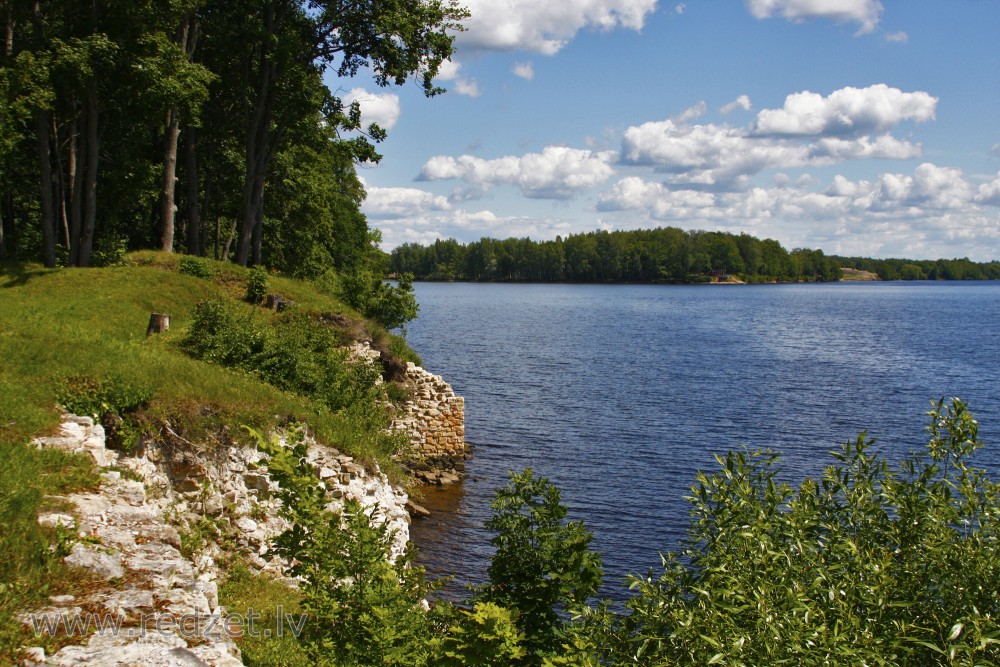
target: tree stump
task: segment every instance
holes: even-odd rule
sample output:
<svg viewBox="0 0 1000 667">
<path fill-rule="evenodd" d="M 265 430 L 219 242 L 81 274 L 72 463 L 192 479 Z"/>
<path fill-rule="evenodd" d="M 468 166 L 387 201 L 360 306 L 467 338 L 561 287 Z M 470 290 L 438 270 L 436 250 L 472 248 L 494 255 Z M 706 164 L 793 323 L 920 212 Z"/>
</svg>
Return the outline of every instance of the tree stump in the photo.
<svg viewBox="0 0 1000 667">
<path fill-rule="evenodd" d="M 169 329 L 169 315 L 160 313 L 151 313 L 146 335 L 148 337 L 156 333 L 161 333 Z"/>
</svg>

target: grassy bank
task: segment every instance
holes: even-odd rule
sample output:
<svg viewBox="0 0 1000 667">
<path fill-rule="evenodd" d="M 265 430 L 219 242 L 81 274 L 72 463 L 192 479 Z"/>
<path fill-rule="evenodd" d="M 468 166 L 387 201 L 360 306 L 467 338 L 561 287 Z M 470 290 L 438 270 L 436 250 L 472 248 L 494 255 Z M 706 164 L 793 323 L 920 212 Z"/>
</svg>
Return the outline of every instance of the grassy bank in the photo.
<svg viewBox="0 0 1000 667">
<path fill-rule="evenodd" d="M 47 596 L 66 587 L 59 557 L 60 535 L 37 525 L 36 516 L 49 497 L 96 485 L 96 473 L 86 458 L 38 450 L 28 444 L 32 437 L 52 432 L 60 422 L 60 404 L 95 387 L 109 387 L 123 397 L 136 396 L 128 416 L 133 430 L 154 438 L 165 423 L 189 440 L 223 444 L 242 438 L 242 425 L 265 430 L 292 421 L 307 422 L 316 437 L 357 458 L 393 468 L 389 458 L 398 442 L 374 427 L 378 421 L 358 410 L 338 410 L 308 394 L 280 388 L 261 374 L 195 359 L 185 344 L 199 302 L 224 303 L 263 335 L 275 335 L 288 317 L 243 301 L 250 272 L 232 264 L 201 260 L 201 277 L 180 272 L 182 258 L 156 253 L 130 255 L 128 267 L 48 270 L 32 265 L 0 266 L 0 474 L 0 634 L 0 664 L 11 659 L 23 637 L 15 618 L 17 611 L 43 602 Z M 323 321 L 339 341 L 363 338 L 403 358 L 415 358 L 402 341 L 360 317 L 322 285 L 268 276 L 268 290 L 294 302 L 292 309 L 301 319 Z M 146 326 L 152 312 L 170 314 L 170 331 L 146 338 Z M 95 401 L 110 400 L 97 391 Z"/>
</svg>

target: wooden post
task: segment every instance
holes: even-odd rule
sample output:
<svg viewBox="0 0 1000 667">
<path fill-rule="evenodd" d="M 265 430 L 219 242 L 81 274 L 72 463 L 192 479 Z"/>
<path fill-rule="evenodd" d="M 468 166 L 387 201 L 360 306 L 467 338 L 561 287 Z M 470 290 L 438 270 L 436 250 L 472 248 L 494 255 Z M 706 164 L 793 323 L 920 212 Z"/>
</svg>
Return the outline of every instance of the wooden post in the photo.
<svg viewBox="0 0 1000 667">
<path fill-rule="evenodd" d="M 146 335 L 148 337 L 156 333 L 160 333 L 169 330 L 169 314 L 151 313 Z"/>
</svg>

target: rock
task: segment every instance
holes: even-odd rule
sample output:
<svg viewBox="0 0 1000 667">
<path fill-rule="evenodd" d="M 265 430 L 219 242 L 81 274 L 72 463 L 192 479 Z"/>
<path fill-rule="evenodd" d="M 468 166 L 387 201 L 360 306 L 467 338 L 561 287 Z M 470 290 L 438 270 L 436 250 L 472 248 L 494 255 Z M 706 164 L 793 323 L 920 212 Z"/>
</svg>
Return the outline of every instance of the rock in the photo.
<svg viewBox="0 0 1000 667">
<path fill-rule="evenodd" d="M 76 599 L 74 595 L 54 595 L 49 597 L 49 601 L 54 605 L 59 606 L 65 606 L 74 603 Z"/>
<path fill-rule="evenodd" d="M 125 572 L 121 564 L 121 555 L 116 551 L 106 552 L 94 547 L 85 546 L 77 542 L 73 547 L 70 555 L 66 557 L 65 563 L 70 566 L 85 569 L 101 579 L 108 580 L 117 579 L 123 577 Z"/>
<path fill-rule="evenodd" d="M 416 503 L 411 500 L 407 500 L 406 507 L 412 516 L 413 515 L 423 517 L 429 517 L 431 514 L 431 512 L 422 506 Z"/>
<path fill-rule="evenodd" d="M 255 532 L 258 528 L 258 523 L 246 516 L 236 519 L 236 527 L 241 531 L 248 534 Z"/>
<path fill-rule="evenodd" d="M 130 588 L 125 590 L 113 592 L 104 603 L 104 607 L 113 614 L 123 616 L 133 615 L 138 610 L 151 610 L 154 606 L 154 600 L 153 593 L 148 590 Z"/>
<path fill-rule="evenodd" d="M 45 650 L 41 647 L 32 647 L 24 649 L 24 658 L 22 664 L 26 667 L 34 665 L 45 663 Z"/>
<path fill-rule="evenodd" d="M 76 524 L 76 519 L 72 516 L 59 513 L 53 513 L 40 515 L 37 520 L 40 526 L 52 528 L 58 527 L 73 528 Z"/>
</svg>

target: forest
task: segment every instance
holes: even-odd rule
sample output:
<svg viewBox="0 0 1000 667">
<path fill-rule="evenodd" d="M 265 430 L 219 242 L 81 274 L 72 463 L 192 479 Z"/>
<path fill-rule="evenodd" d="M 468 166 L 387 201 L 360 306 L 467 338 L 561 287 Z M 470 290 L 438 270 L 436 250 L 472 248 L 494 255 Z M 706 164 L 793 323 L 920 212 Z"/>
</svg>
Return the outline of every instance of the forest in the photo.
<svg viewBox="0 0 1000 667">
<path fill-rule="evenodd" d="M 411 273 L 419 280 L 442 281 L 574 282 L 587 283 L 617 282 L 638 283 L 700 283 L 735 276 L 746 282 L 825 282 L 841 280 L 841 267 L 870 271 L 884 280 L 1000 279 L 1000 262 L 976 263 L 966 259 L 942 260 L 912 260 L 849 258 L 825 255 L 822 250 L 800 249 L 786 250 L 777 240 L 757 238 L 745 233 L 690 231 L 670 227 L 627 231 L 598 231 L 559 237 L 552 241 L 534 241 L 528 238 L 499 240 L 486 238 L 465 245 L 451 238 L 428 245 L 405 244 L 391 251 L 391 269 L 398 274 Z"/>
<path fill-rule="evenodd" d="M 0 50 L 0 259 L 43 262 L 47 267 L 113 265 L 129 250 L 157 249 L 269 267 L 301 277 L 314 277 L 328 270 L 375 270 L 385 258 L 377 248 L 379 237 L 358 209 L 366 193 L 355 173 L 355 164 L 380 160 L 375 145 L 386 137 L 378 125 L 363 126 L 358 104 L 344 104 L 327 83 L 363 74 L 379 86 L 400 85 L 414 79 L 428 97 L 444 92 L 433 83 L 440 66 L 451 55 L 453 36 L 468 12 L 450 0 L 403 0 L 395 2 L 324 0 L 262 0 L 251 5 L 234 0 L 4 0 L 0 5 L 3 40 Z"/>
</svg>

